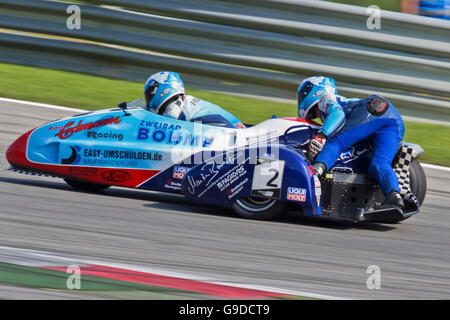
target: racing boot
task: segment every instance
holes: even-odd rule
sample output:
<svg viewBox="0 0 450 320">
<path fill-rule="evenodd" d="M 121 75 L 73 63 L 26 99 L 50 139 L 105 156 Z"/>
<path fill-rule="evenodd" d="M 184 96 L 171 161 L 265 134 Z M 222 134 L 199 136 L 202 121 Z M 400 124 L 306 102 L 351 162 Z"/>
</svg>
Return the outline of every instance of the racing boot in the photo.
<svg viewBox="0 0 450 320">
<path fill-rule="evenodd" d="M 395 191 L 391 191 L 386 197 L 382 205 L 392 205 L 400 207 L 402 210 L 404 207 L 404 202 L 399 192 Z"/>
<path fill-rule="evenodd" d="M 413 193 L 409 192 L 408 192 L 404 195 L 403 199 L 406 212 L 415 211 L 419 210 L 419 207 L 420 205 L 418 200 Z"/>
<path fill-rule="evenodd" d="M 317 162 L 313 164 L 312 167 L 314 170 L 317 176 L 320 177 L 326 170 L 326 165 L 322 162 Z"/>
</svg>

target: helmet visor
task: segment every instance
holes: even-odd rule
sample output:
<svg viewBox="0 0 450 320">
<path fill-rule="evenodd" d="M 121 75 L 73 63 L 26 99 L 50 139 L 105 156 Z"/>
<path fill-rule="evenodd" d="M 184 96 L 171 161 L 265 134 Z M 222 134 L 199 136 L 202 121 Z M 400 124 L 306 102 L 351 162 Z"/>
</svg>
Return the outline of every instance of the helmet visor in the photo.
<svg viewBox="0 0 450 320">
<path fill-rule="evenodd" d="M 318 112 L 318 103 L 315 103 L 309 110 L 305 116 L 305 119 L 308 120 L 312 120 L 319 117 Z"/>
<path fill-rule="evenodd" d="M 297 103 L 299 107 L 300 105 L 303 101 L 309 94 L 313 88 L 313 84 L 309 82 L 303 86 L 298 92 L 297 97 Z"/>
<path fill-rule="evenodd" d="M 145 97 L 146 105 L 148 108 L 149 104 L 155 95 L 158 90 L 159 84 L 159 83 L 155 81 L 146 89 L 144 93 Z"/>
</svg>

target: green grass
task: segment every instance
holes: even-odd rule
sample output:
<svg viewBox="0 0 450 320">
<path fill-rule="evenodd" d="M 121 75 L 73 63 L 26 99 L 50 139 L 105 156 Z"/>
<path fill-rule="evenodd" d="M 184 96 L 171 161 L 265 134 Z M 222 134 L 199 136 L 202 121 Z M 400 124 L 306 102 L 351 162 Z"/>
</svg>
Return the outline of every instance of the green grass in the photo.
<svg viewBox="0 0 450 320">
<path fill-rule="evenodd" d="M 138 82 L 110 79 L 88 75 L 48 69 L 0 63 L 0 96 L 5 97 L 59 105 L 84 109 L 97 109 L 117 106 L 119 101 L 131 101 L 143 96 L 143 83 Z M 275 114 L 279 116 L 291 116 L 296 114 L 296 107 L 290 104 L 274 103 L 262 100 L 238 97 L 230 95 L 198 90 L 191 90 L 187 89 L 187 93 L 217 104 L 235 114 L 244 122 L 256 123 L 265 120 Z"/>
<path fill-rule="evenodd" d="M 119 101 L 129 101 L 142 95 L 142 84 L 127 81 L 115 80 L 81 74 L 72 73 L 55 70 L 15 65 L 5 64 L 0 64 L 0 96 L 6 97 L 60 105 L 77 108 L 88 109 L 95 109 L 116 106 Z"/>
<path fill-rule="evenodd" d="M 419 160 L 422 162 L 450 167 L 450 127 L 422 123 L 406 122 L 405 141 L 419 144 L 426 150 Z"/>
<path fill-rule="evenodd" d="M 6 97 L 91 110 L 116 106 L 118 102 L 135 100 L 143 95 L 143 83 L 129 81 L 110 79 L 89 75 L 39 68 L 0 63 L 0 97 Z M 275 114 L 280 116 L 296 116 L 296 106 L 292 104 L 275 103 L 257 99 L 246 98 L 200 90 L 187 89 L 187 93 L 212 102 L 221 106 L 234 114 L 245 123 L 256 123 L 269 118 Z M 406 141 L 420 144 L 426 151 L 421 161 L 450 167 L 450 127 L 437 125 L 406 122 Z"/>
</svg>

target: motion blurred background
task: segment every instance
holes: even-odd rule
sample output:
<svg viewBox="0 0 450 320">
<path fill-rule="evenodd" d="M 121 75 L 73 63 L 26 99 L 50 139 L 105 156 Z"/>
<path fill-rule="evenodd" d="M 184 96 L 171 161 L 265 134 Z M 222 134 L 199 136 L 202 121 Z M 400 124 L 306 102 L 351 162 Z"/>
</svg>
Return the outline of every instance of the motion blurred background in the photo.
<svg viewBox="0 0 450 320">
<path fill-rule="evenodd" d="M 366 1 L 260 0 L 102 0 L 78 1 L 0 0 L 0 97 L 25 100 L 84 109 L 114 108 L 119 101 L 131 101 L 143 96 L 144 81 L 156 71 L 169 70 L 181 73 L 189 94 L 214 102 L 235 114 L 246 123 L 257 123 L 273 116 L 297 116 L 296 89 L 304 78 L 314 75 L 332 76 L 337 80 L 339 93 L 349 97 L 363 97 L 375 93 L 385 96 L 400 110 L 406 121 L 406 141 L 420 144 L 425 150 L 421 163 L 450 166 L 450 25 L 447 1 L 370 0 Z M 65 291 L 67 273 L 30 267 L 34 262 L 22 249 L 50 252 L 62 257 L 117 262 L 172 272 L 181 272 L 224 283 L 243 283 L 360 299 L 448 299 L 450 284 L 449 229 L 449 168 L 427 167 L 427 197 L 419 215 L 397 225 L 360 226 L 304 219 L 293 213 L 285 220 L 263 222 L 240 219 L 222 209 L 193 205 L 180 197 L 114 187 L 106 193 L 77 192 L 57 179 L 21 175 L 7 170 L 6 148 L 23 133 L 47 121 L 71 115 L 79 110 L 41 108 L 0 98 L 0 244 L 0 286 L 0 298 L 13 299 L 86 298 L 85 291 L 108 297 L 159 299 L 209 298 L 195 293 L 88 278 L 83 274 L 83 290 L 79 293 Z M 368 265 L 380 265 L 382 272 L 382 290 L 367 290 Z"/>
</svg>

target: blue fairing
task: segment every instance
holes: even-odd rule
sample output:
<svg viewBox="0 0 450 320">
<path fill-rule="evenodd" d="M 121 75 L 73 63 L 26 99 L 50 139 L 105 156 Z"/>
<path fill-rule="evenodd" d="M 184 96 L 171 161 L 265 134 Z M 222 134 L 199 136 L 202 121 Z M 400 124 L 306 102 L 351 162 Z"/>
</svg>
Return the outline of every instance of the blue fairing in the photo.
<svg viewBox="0 0 450 320">
<path fill-rule="evenodd" d="M 119 109 L 104 110 L 80 114 L 49 123 L 34 130 L 30 136 L 27 151 L 27 159 L 34 163 L 53 165 L 85 166 L 102 168 L 111 167 L 125 169 L 138 169 L 163 171 L 170 167 L 174 149 L 185 151 L 189 154 L 196 148 L 208 148 L 214 141 L 215 137 L 223 135 L 230 129 L 192 123 L 161 116 L 140 108 L 129 108 L 126 113 Z"/>
</svg>

